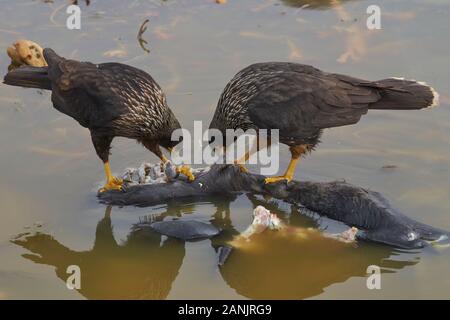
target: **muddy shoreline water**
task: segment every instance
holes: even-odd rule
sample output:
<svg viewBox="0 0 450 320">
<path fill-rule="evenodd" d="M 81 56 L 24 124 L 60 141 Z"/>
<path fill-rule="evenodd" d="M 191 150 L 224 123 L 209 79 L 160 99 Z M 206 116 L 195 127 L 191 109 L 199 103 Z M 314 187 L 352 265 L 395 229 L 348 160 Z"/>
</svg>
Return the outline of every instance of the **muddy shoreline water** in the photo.
<svg viewBox="0 0 450 320">
<path fill-rule="evenodd" d="M 218 248 L 246 229 L 251 222 L 251 211 L 258 205 L 265 205 L 289 226 L 322 230 L 331 233 L 343 232 L 348 226 L 286 202 L 265 201 L 262 197 L 244 194 L 163 204 L 149 207 L 114 207 L 107 215 L 108 207 L 98 203 L 96 192 L 103 181 L 103 172 L 85 130 L 51 108 L 49 93 L 0 85 L 0 246 L 0 298 L 52 298 L 73 299 L 106 298 L 177 299 L 218 298 L 226 299 L 267 298 L 369 298 L 450 298 L 449 255 L 429 247 L 417 250 L 404 250 L 362 241 L 356 248 L 312 237 L 299 243 L 270 233 L 261 235 L 251 246 L 231 256 L 224 269 L 218 269 L 216 262 Z M 303 1 L 229 1 L 223 5 L 201 0 L 177 1 L 91 1 L 89 6 L 79 0 L 83 16 L 81 31 L 66 30 L 63 2 L 24 1 L 6 1 L 0 13 L 0 48 L 6 54 L 6 48 L 18 38 L 32 39 L 68 57 L 95 62 L 115 61 L 129 64 L 149 72 L 166 92 L 170 107 L 188 130 L 192 130 L 195 119 L 209 123 L 221 91 L 235 73 L 251 63 L 265 61 L 289 61 L 310 64 L 324 70 L 372 80 L 393 76 L 424 80 L 441 93 L 441 106 L 429 112 L 374 112 L 355 125 L 331 130 L 322 137 L 322 142 L 314 153 L 301 161 L 295 177 L 301 181 L 327 182 L 344 180 L 366 189 L 378 191 L 410 218 L 450 231 L 450 150 L 450 82 L 445 68 L 450 54 L 450 44 L 435 34 L 447 35 L 450 6 L 444 1 L 381 0 L 382 30 L 369 32 L 365 26 L 366 10 L 371 1 L 342 1 L 341 7 L 330 5 L 336 1 L 316 1 L 319 6 L 301 9 Z M 224 230 L 216 239 L 190 243 L 171 241 L 137 230 L 133 227 L 143 216 L 158 220 L 196 220 L 210 223 Z M 146 161 L 155 162 L 156 158 L 131 141 L 119 139 L 113 143 L 112 169 L 117 173 Z M 82 291 L 68 291 L 65 284 L 67 265 L 79 262 L 85 274 Z M 368 265 L 379 265 L 382 272 L 382 290 L 368 290 L 366 286 Z M 136 37 L 140 26 L 146 18 L 150 19 L 143 38 L 148 42 L 149 54 L 142 50 Z M 287 167 L 290 152 L 282 147 L 280 168 Z M 0 58 L 0 69 L 6 74 L 9 61 Z M 21 243 L 10 243 L 20 233 L 25 233 Z"/>
</svg>

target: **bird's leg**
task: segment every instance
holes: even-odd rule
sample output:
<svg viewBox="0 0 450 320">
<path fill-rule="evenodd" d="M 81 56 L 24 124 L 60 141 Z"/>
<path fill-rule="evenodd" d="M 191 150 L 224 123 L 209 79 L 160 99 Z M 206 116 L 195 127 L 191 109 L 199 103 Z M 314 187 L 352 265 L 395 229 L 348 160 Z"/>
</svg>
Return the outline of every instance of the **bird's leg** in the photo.
<svg viewBox="0 0 450 320">
<path fill-rule="evenodd" d="M 193 182 L 195 179 L 195 177 L 192 172 L 192 168 L 186 165 L 184 165 L 176 167 L 176 171 L 177 173 L 185 175 L 188 178 L 189 182 Z"/>
<path fill-rule="evenodd" d="M 307 149 L 306 146 L 300 145 L 301 146 L 296 146 L 290 147 L 291 157 L 291 159 L 286 171 L 284 175 L 283 176 L 269 177 L 265 179 L 265 183 L 268 184 L 275 183 L 281 181 L 285 181 L 290 182 L 293 178 L 298 161 L 303 153 L 305 153 Z"/>
<path fill-rule="evenodd" d="M 245 163 L 250 157 L 250 151 L 249 151 L 245 153 L 245 154 L 242 158 L 235 160 L 234 163 L 235 165 L 239 166 L 240 171 L 244 173 L 249 173 L 249 170 L 245 167 Z"/>
<path fill-rule="evenodd" d="M 234 164 L 238 166 L 239 166 L 241 172 L 245 173 L 249 173 L 249 170 L 245 167 L 245 163 L 253 154 L 257 153 L 260 149 L 260 145 L 259 136 L 257 136 L 256 140 L 256 144 L 254 141 L 252 144 L 250 148 L 245 154 L 244 156 L 239 159 L 235 160 Z"/>
<path fill-rule="evenodd" d="M 121 190 L 122 188 L 123 180 L 115 177 L 113 175 L 110 168 L 109 162 L 105 162 L 104 164 L 104 168 L 107 181 L 103 188 L 100 189 L 99 192 L 104 192 L 108 190 Z"/>
<path fill-rule="evenodd" d="M 112 174 L 109 162 L 109 153 L 112 140 L 112 137 L 100 134 L 94 133 L 96 132 L 91 132 L 91 137 L 97 154 L 104 163 L 104 168 L 106 179 L 106 183 L 103 188 L 100 189 L 99 192 L 104 192 L 108 190 L 121 190 L 122 186 L 123 180 L 115 177 Z"/>
</svg>

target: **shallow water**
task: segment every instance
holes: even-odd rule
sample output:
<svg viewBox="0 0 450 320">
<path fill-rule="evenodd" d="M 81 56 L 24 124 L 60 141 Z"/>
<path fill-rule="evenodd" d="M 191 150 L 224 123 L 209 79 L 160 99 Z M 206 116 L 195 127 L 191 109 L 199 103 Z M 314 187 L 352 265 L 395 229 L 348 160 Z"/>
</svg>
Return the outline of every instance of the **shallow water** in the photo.
<svg viewBox="0 0 450 320">
<path fill-rule="evenodd" d="M 342 244 L 316 235 L 296 240 L 268 232 L 260 235 L 252 244 L 239 248 L 221 270 L 216 265 L 216 248 L 229 241 L 250 224 L 252 208 L 265 200 L 245 196 L 194 203 L 175 203 L 148 208 L 108 208 L 98 203 L 94 194 L 103 179 L 103 170 L 93 150 L 87 130 L 50 107 L 49 93 L 0 85 L 0 299 L 27 298 L 101 299 L 108 298 L 245 298 L 450 298 L 450 251 L 431 249 L 402 251 L 380 245 L 361 243 L 356 247 Z M 450 231 L 450 123 L 449 34 L 450 2 L 442 0 L 418 1 L 376 1 L 382 9 L 382 31 L 368 31 L 365 26 L 366 10 L 371 1 L 311 1 L 310 8 L 301 8 L 308 0 L 229 1 L 223 6 L 208 0 L 174 1 L 92 1 L 88 7 L 82 0 L 82 30 L 73 32 L 65 28 L 65 1 L 2 1 L 0 16 L 0 51 L 19 38 L 27 38 L 54 49 L 63 56 L 96 62 L 113 61 L 125 62 L 150 72 L 167 93 L 169 105 L 185 127 L 191 130 L 194 120 L 210 121 L 220 92 L 237 71 L 253 62 L 279 60 L 311 64 L 322 69 L 374 80 L 394 76 L 418 79 L 431 84 L 441 95 L 441 107 L 424 111 L 375 111 L 366 116 L 356 125 L 326 131 L 318 150 L 301 162 L 296 178 L 320 181 L 344 179 L 354 184 L 382 192 L 401 211 L 418 220 Z M 155 219 L 192 218 L 209 221 L 225 229 L 218 239 L 186 243 L 170 240 L 135 229 L 133 225 L 149 214 Z M 116 139 L 111 160 L 115 172 L 157 159 L 131 140 Z M 314 227 L 333 232 L 344 230 L 344 225 L 303 212 L 279 202 L 278 207 L 267 205 L 288 223 L 300 227 Z M 78 264 L 82 271 L 82 288 L 78 291 L 67 290 L 65 282 L 67 265 Z M 383 269 L 381 290 L 368 290 L 366 286 L 366 267 L 376 264 Z M 138 44 L 136 35 L 140 25 L 148 16 L 151 22 L 144 36 L 151 51 L 148 55 Z M 8 61 L 5 52 L 0 60 L 0 70 L 7 71 Z M 288 154 L 283 147 L 282 168 L 287 165 Z"/>
</svg>

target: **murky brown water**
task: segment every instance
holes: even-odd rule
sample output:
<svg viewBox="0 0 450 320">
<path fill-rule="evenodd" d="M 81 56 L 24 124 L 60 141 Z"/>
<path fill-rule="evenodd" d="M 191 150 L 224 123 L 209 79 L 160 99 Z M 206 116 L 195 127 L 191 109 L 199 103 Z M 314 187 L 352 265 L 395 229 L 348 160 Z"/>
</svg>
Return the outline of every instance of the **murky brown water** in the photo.
<svg viewBox="0 0 450 320">
<path fill-rule="evenodd" d="M 316 234 L 299 239 L 268 233 L 261 234 L 250 244 L 241 245 L 223 269 L 217 269 L 215 248 L 245 229 L 251 221 L 251 210 L 261 201 L 243 195 L 232 199 L 216 199 L 209 202 L 164 205 L 151 208 L 109 208 L 97 203 L 95 192 L 103 179 L 103 170 L 92 148 L 87 130 L 51 108 L 49 93 L 0 85 L 0 299 L 23 298 L 145 298 L 450 298 L 450 251 L 427 249 L 410 253 L 364 242 L 356 247 L 341 244 Z M 450 230 L 450 125 L 449 34 L 450 2 L 442 0 L 418 1 L 376 1 L 382 9 L 382 31 L 368 31 L 365 27 L 367 1 L 311 1 L 310 8 L 300 9 L 308 0 L 230 1 L 223 6 L 210 1 L 92 1 L 88 8 L 81 0 L 82 28 L 79 32 L 65 29 L 65 2 L 57 0 L 50 4 L 35 0 L 3 1 L 0 16 L 0 51 L 19 38 L 31 39 L 67 57 L 97 62 L 116 61 L 128 63 L 150 72 L 166 91 L 170 106 L 186 128 L 192 129 L 194 120 L 210 121 L 218 96 L 229 79 L 242 67 L 257 61 L 282 60 L 312 64 L 322 69 L 370 79 L 400 76 L 426 81 L 441 93 L 441 107 L 430 111 L 395 112 L 372 112 L 356 125 L 327 131 L 319 148 L 298 167 L 299 178 L 323 181 L 341 179 L 382 192 L 402 211 L 415 219 Z M 168 240 L 162 243 L 160 237 L 134 229 L 132 225 L 147 215 L 209 220 L 226 230 L 218 239 L 190 243 Z M 117 139 L 112 150 L 112 165 L 115 172 L 157 159 L 132 141 Z M 274 211 L 294 226 L 343 230 L 345 226 L 329 220 L 303 214 L 281 202 Z M 65 287 L 66 267 L 76 263 L 82 268 L 82 290 L 72 292 Z M 373 264 L 383 267 L 382 290 L 366 289 L 366 267 Z M 137 29 L 146 17 L 151 17 L 146 35 L 151 53 L 146 55 L 136 40 Z M 0 70 L 6 72 L 9 60 L 2 54 Z M 289 155 L 283 147 L 284 167 Z"/>
</svg>

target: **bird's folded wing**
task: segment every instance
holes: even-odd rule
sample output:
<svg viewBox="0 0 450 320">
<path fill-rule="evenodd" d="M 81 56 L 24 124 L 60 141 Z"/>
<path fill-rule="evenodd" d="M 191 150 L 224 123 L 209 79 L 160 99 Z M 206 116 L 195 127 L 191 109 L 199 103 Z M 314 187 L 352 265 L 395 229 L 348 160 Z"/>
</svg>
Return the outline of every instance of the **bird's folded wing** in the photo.
<svg viewBox="0 0 450 320">
<path fill-rule="evenodd" d="M 96 108 L 103 121 L 108 122 L 127 112 L 125 100 L 135 94 L 130 87 L 130 85 L 120 74 L 109 69 L 102 69 L 97 65 L 87 62 L 82 62 L 62 59 L 58 64 L 56 73 L 53 69 L 51 81 L 59 88 L 59 95 L 64 99 L 69 99 L 74 98 L 71 105 L 76 105 L 75 100 L 79 100 L 79 106 L 84 108 L 88 105 L 92 108 Z M 84 101 L 85 106 L 82 105 Z"/>
<path fill-rule="evenodd" d="M 302 130 L 306 131 L 347 125 L 357 123 L 361 116 L 367 112 L 369 104 L 381 99 L 376 89 L 346 82 L 331 74 L 310 75 L 294 73 L 284 75 L 283 81 L 279 81 L 256 96 L 248 102 L 249 115 L 252 122 L 260 128 L 272 129 L 277 128 L 281 130 Z"/>
</svg>

